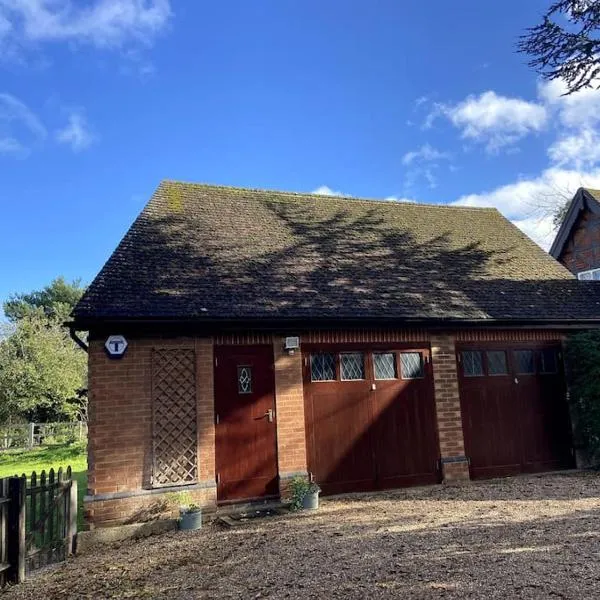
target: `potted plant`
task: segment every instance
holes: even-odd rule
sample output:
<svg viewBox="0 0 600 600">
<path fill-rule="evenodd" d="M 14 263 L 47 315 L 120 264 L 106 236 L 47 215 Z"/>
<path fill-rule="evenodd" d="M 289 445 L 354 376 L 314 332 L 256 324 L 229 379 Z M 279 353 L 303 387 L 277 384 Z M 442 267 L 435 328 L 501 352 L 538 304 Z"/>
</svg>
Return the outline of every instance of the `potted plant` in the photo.
<svg viewBox="0 0 600 600">
<path fill-rule="evenodd" d="M 312 482 L 302 477 L 295 477 L 290 483 L 290 488 L 292 496 L 291 508 L 292 510 L 305 509 L 314 510 L 319 508 L 319 494 L 321 490 L 316 482 Z"/>
<path fill-rule="evenodd" d="M 179 530 L 197 530 L 202 528 L 202 512 L 201 507 L 193 503 L 186 506 L 180 507 Z"/>
<path fill-rule="evenodd" d="M 200 529 L 202 525 L 202 512 L 201 507 L 193 503 L 192 495 L 189 492 L 185 491 L 183 492 L 169 494 L 168 500 L 171 507 L 178 506 L 179 508 L 179 515 L 178 524 L 180 530 L 193 530 Z"/>
</svg>

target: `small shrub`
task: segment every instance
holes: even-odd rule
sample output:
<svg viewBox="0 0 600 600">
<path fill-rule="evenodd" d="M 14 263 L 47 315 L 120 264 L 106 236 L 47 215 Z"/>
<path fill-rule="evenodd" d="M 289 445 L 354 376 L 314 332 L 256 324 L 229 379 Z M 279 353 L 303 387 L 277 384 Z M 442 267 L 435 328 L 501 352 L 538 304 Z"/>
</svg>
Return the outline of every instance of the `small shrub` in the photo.
<svg viewBox="0 0 600 600">
<path fill-rule="evenodd" d="M 290 483 L 291 501 L 290 510 L 298 510 L 302 508 L 304 498 L 308 494 L 322 491 L 316 482 L 311 482 L 307 479 L 303 477 L 294 477 Z"/>
</svg>

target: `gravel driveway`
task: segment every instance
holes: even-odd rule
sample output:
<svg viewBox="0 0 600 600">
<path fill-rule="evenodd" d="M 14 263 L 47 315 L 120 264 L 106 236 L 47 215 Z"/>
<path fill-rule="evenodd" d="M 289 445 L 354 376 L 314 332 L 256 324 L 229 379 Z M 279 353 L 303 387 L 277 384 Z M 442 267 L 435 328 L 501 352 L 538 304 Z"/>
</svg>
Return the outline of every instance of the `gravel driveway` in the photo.
<svg viewBox="0 0 600 600">
<path fill-rule="evenodd" d="M 49 600 L 71 598 L 325 598 L 600 598 L 600 475 L 589 473 L 567 473 L 506 479 L 453 487 L 437 486 L 375 494 L 352 495 L 322 500 L 322 508 L 314 514 L 301 513 L 255 520 L 230 530 L 212 526 L 198 532 L 165 534 L 140 541 L 122 543 L 79 557 L 39 575 L 5 593 L 7 599 L 43 598 Z"/>
</svg>

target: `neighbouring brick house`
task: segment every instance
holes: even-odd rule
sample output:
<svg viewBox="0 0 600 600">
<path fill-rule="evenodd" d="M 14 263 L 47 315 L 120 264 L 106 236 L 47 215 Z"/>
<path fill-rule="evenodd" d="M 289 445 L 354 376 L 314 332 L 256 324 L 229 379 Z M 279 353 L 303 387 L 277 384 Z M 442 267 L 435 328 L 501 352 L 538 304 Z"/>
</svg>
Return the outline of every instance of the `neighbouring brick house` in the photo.
<svg viewBox="0 0 600 600">
<path fill-rule="evenodd" d="M 563 221 L 550 250 L 550 254 L 568 268 L 579 280 L 600 280 L 600 191 L 586 188 L 579 188 L 572 200 Z"/>
<path fill-rule="evenodd" d="M 328 494 L 571 467 L 573 462 L 560 344 L 568 329 L 600 323 L 600 296 L 594 285 L 583 285 L 495 210 L 352 199 L 169 182 L 163 182 L 74 310 L 72 329 L 89 331 L 89 477 L 86 511 L 91 527 L 142 519 L 174 491 L 186 489 L 203 505 L 282 496 L 291 477 L 312 475 Z M 120 358 L 108 355 L 106 342 L 123 335 L 128 347 Z"/>
</svg>

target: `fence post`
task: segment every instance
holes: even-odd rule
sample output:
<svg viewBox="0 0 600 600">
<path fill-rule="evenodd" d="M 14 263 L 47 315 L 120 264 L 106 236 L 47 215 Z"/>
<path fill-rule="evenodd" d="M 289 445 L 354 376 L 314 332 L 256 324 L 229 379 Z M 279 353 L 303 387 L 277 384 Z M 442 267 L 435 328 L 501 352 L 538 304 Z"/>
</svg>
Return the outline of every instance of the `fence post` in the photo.
<svg viewBox="0 0 600 600">
<path fill-rule="evenodd" d="M 35 423 L 29 423 L 28 442 L 28 446 L 30 449 L 34 447 L 35 437 Z"/>
<path fill-rule="evenodd" d="M 71 555 L 76 552 L 77 538 L 77 526 L 78 504 L 78 487 L 77 480 L 71 476 L 71 480 L 69 496 L 69 512 L 68 535 L 68 554 Z"/>
<path fill-rule="evenodd" d="M 26 507 L 25 503 L 26 495 L 26 477 L 10 477 L 8 485 L 8 493 L 10 500 L 8 510 L 8 530 L 7 535 L 8 557 L 8 562 L 10 566 L 8 573 L 9 579 L 17 583 L 23 582 L 25 578 L 25 556 L 26 552 L 25 541 L 25 516 Z"/>
</svg>

